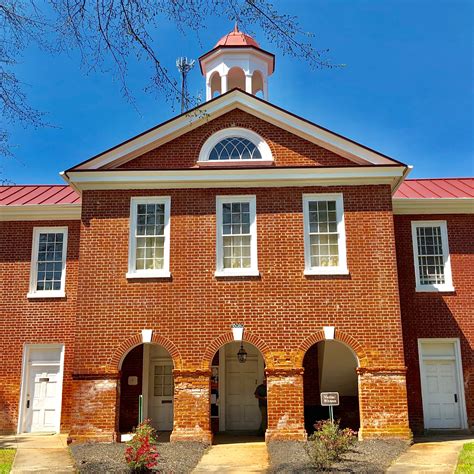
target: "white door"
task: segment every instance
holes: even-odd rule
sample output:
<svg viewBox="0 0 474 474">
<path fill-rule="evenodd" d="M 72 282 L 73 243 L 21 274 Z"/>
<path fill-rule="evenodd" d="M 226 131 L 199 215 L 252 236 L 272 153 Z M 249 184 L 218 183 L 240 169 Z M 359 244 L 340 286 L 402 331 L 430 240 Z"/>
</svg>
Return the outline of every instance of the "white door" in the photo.
<svg viewBox="0 0 474 474">
<path fill-rule="evenodd" d="M 148 411 L 149 417 L 151 418 L 153 427 L 160 431 L 171 431 L 173 427 L 173 392 L 174 388 L 173 383 L 173 365 L 171 360 L 167 361 L 155 362 L 150 363 L 150 379 L 149 388 Z"/>
<path fill-rule="evenodd" d="M 226 360 L 226 380 L 225 384 L 226 390 L 226 430 L 256 430 L 259 428 L 261 415 L 258 405 L 258 401 L 254 395 L 255 390 L 258 384 L 258 362 L 256 358 L 248 358 L 245 363 L 239 363 L 235 356 Z"/>
<path fill-rule="evenodd" d="M 457 387 L 456 366 L 455 361 L 449 360 L 424 360 L 424 367 L 425 389 L 425 405 L 427 410 L 426 419 L 427 429 L 461 429 L 459 396 Z"/>
<path fill-rule="evenodd" d="M 31 366 L 29 370 L 29 375 L 28 388 L 26 396 L 26 418 L 25 431 L 30 432 L 55 432 L 57 429 L 60 404 L 61 404 L 59 382 L 59 366 Z"/>
</svg>

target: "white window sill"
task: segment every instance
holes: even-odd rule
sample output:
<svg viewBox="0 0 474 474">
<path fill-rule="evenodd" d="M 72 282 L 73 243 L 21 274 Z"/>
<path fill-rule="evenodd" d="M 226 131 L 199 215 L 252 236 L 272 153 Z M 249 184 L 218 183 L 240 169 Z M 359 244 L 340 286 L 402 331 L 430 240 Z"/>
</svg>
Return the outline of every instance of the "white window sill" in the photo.
<svg viewBox="0 0 474 474">
<path fill-rule="evenodd" d="M 260 276 L 260 272 L 258 270 L 246 269 L 241 269 L 243 270 L 235 271 L 228 271 L 224 270 L 216 271 L 214 274 L 215 277 L 237 277 L 256 276 Z"/>
<path fill-rule="evenodd" d="M 454 292 L 455 288 L 451 285 L 442 285 L 435 287 L 436 286 L 422 285 L 416 285 L 416 292 L 438 292 L 436 293 L 443 292 Z"/>
<path fill-rule="evenodd" d="M 305 275 L 309 276 L 316 275 L 349 275 L 349 271 L 347 268 L 333 267 L 319 267 L 321 268 L 305 269 L 304 274 Z"/>
<path fill-rule="evenodd" d="M 126 278 L 129 279 L 142 279 L 163 278 L 170 278 L 172 274 L 168 271 L 151 271 L 149 272 L 136 272 L 134 273 L 130 272 L 126 273 Z"/>
<path fill-rule="evenodd" d="M 197 161 L 197 165 L 200 167 L 210 167 L 208 168 L 217 167 L 248 167 L 271 166 L 274 164 L 274 160 L 255 159 L 253 160 L 223 160 L 201 161 Z"/>
<path fill-rule="evenodd" d="M 38 292 L 40 291 L 36 292 L 31 292 L 27 293 L 27 298 L 30 299 L 35 299 L 54 298 L 62 298 L 66 297 L 66 295 L 64 291 L 44 291 Z"/>
</svg>

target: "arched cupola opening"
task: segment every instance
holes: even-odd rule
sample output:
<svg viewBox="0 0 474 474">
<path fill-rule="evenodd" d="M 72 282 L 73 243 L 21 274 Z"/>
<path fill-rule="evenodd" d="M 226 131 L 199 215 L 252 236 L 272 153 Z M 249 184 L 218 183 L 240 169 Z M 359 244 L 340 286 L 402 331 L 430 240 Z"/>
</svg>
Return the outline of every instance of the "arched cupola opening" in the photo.
<svg viewBox="0 0 474 474">
<path fill-rule="evenodd" d="M 262 73 L 257 70 L 253 72 L 252 79 L 252 94 L 257 96 L 257 95 L 261 94 L 261 97 L 264 97 L 264 82 Z"/>
<path fill-rule="evenodd" d="M 216 96 L 221 95 L 221 77 L 218 72 L 214 72 L 211 76 L 210 81 L 211 94 L 212 98 Z"/>
<path fill-rule="evenodd" d="M 245 91 L 246 89 L 246 77 L 244 71 L 239 67 L 234 67 L 229 70 L 228 75 L 228 90 L 231 90 L 235 88 L 238 88 Z"/>
</svg>

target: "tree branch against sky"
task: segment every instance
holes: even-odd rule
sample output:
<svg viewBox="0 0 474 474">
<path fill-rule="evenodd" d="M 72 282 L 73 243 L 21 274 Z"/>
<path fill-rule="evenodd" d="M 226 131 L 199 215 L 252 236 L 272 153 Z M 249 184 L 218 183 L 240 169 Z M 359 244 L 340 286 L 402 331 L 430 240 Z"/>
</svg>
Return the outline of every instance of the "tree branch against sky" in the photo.
<svg viewBox="0 0 474 474">
<path fill-rule="evenodd" d="M 312 44 L 313 34 L 303 31 L 296 17 L 279 11 L 267 0 L 18 0 L 0 0 L 0 104 L 2 119 L 0 127 L 0 156 L 11 156 L 13 145 L 9 142 L 8 131 L 9 124 L 20 123 L 25 126 L 45 126 L 44 111 L 38 111 L 29 104 L 25 85 L 21 82 L 16 71 L 22 52 L 31 45 L 36 45 L 51 54 L 74 50 L 79 52 L 82 64 L 86 72 L 94 71 L 109 72 L 119 83 L 124 97 L 132 103 L 134 95 L 129 85 L 128 77 L 129 63 L 134 60 L 145 61 L 150 67 L 150 83 L 146 91 L 154 91 L 172 103 L 181 101 L 181 87 L 160 58 L 163 48 L 170 47 L 160 35 L 160 22 L 169 21 L 183 34 L 191 31 L 198 37 L 210 17 L 220 17 L 225 21 L 237 21 L 242 29 L 251 32 L 256 29 L 283 53 L 304 61 L 312 68 L 335 68 L 326 58 L 327 50 L 317 50 Z M 185 101 L 187 108 L 197 105 L 198 97 L 186 96 Z"/>
</svg>

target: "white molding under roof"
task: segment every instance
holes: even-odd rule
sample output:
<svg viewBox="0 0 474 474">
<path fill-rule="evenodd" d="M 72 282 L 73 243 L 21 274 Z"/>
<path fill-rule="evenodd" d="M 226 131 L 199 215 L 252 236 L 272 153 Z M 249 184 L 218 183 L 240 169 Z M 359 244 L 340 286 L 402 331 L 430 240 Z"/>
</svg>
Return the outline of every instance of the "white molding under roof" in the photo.
<svg viewBox="0 0 474 474">
<path fill-rule="evenodd" d="M 85 171 L 71 171 L 66 173 L 62 176 L 71 182 L 78 190 L 105 189 L 161 189 L 204 188 L 233 188 L 264 187 L 319 186 L 382 184 L 388 184 L 394 187 L 403 174 L 405 166 L 388 166 L 328 168 L 273 168 L 257 169 L 253 168 L 231 169 L 202 169 L 147 171 L 143 170 Z"/>
<path fill-rule="evenodd" d="M 75 204 L 53 204 L 45 205 L 41 204 L 31 205 L 4 205 L 0 206 L 0 221 L 25 221 L 48 220 L 53 220 L 57 221 L 62 220 L 80 220 L 81 216 L 81 203 Z"/>
<path fill-rule="evenodd" d="M 474 214 L 474 198 L 422 198 L 418 199 L 414 198 L 392 198 L 394 215 L 427 214 Z"/>
<path fill-rule="evenodd" d="M 321 127 L 309 122 L 271 104 L 239 90 L 234 90 L 205 103 L 188 114 L 179 116 L 124 143 L 68 170 L 68 174 L 73 170 L 96 170 L 102 168 L 110 169 L 129 161 L 186 133 L 232 110 L 237 108 L 286 130 L 302 138 L 334 152 L 358 164 L 391 165 L 400 163 Z"/>
</svg>

